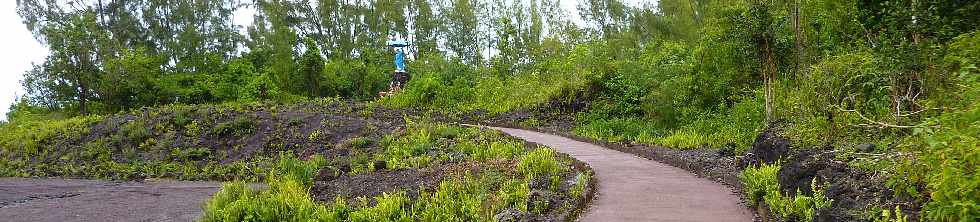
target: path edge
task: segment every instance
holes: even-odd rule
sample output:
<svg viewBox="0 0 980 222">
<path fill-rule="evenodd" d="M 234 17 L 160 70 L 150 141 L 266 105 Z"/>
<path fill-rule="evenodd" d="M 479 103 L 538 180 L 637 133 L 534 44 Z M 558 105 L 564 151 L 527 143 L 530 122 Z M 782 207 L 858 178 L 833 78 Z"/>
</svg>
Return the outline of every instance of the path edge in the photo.
<svg viewBox="0 0 980 222">
<path fill-rule="evenodd" d="M 576 135 L 570 131 L 559 131 L 544 127 L 538 128 L 506 123 L 491 123 L 484 122 L 475 124 L 463 123 L 456 123 L 465 126 L 488 128 L 492 129 L 493 127 L 518 129 L 550 134 L 563 137 L 580 142 L 591 144 L 632 155 L 641 158 L 661 163 L 684 170 L 695 175 L 700 178 L 704 178 L 716 183 L 719 183 L 729 188 L 740 199 L 738 204 L 751 212 L 754 221 L 770 221 L 771 217 L 766 216 L 769 210 L 764 206 L 751 207 L 746 198 L 746 194 L 742 188 L 742 184 L 738 177 L 738 172 L 733 172 L 726 175 L 714 175 L 704 168 L 698 167 L 698 162 L 671 155 L 671 152 L 675 152 L 678 150 L 661 146 L 653 145 L 612 142 L 585 137 Z M 642 146 L 650 150 L 640 150 L 628 146 Z"/>
<path fill-rule="evenodd" d="M 488 130 L 492 130 L 500 133 L 508 137 L 522 141 L 527 145 L 538 147 L 549 147 L 561 156 L 565 157 L 574 161 L 581 166 L 583 166 L 591 175 L 583 194 L 582 200 L 571 213 L 565 220 L 569 222 L 576 221 L 580 221 L 581 216 L 583 215 L 591 209 L 599 195 L 599 184 L 594 170 L 588 163 L 573 157 L 568 154 L 561 152 L 556 149 L 539 143 L 526 140 L 514 136 L 495 128 L 496 126 L 477 124 L 455 123 L 458 125 L 466 127 L 473 127 Z M 529 129 L 521 129 L 524 130 L 531 130 Z"/>
</svg>

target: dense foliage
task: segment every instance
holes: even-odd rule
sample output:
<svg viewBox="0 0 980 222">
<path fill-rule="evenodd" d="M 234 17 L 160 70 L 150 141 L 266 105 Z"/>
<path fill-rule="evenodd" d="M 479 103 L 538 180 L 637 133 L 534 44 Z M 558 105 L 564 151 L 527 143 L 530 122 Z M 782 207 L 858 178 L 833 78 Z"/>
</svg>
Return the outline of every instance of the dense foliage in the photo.
<svg viewBox="0 0 980 222">
<path fill-rule="evenodd" d="M 413 44 L 409 66 L 414 78 L 403 92 L 376 101 L 383 106 L 406 108 L 424 108 L 451 112 L 486 111 L 494 115 L 539 107 L 588 105 L 575 113 L 576 134 L 597 139 L 668 146 L 685 149 L 727 147 L 742 155 L 762 128 L 779 122 L 797 149 L 829 148 L 851 166 L 891 176 L 888 187 L 913 198 L 908 205 L 924 202 L 920 218 L 941 221 L 972 221 L 980 217 L 977 171 L 978 105 L 980 42 L 976 21 L 980 21 L 980 2 L 965 0 L 817 0 L 795 1 L 745 0 L 664 0 L 633 5 L 617 0 L 578 0 L 579 27 L 553 0 L 415 0 L 342 1 L 324 0 L 258 0 L 245 4 L 232 0 L 178 1 L 60 1 L 20 0 L 17 10 L 37 39 L 47 44 L 52 56 L 25 74 L 26 98 L 14 105 L 2 130 L 18 133 L 0 142 L 18 155 L 43 154 L 50 151 L 35 144 L 45 138 L 77 136 L 69 132 L 97 116 L 37 123 L 27 120 L 91 114 L 105 114 L 158 104 L 264 100 L 295 101 L 308 97 L 339 97 L 368 100 L 386 87 L 392 54 L 383 44 L 389 35 L 407 36 Z M 399 167 L 423 167 L 440 157 L 419 157 L 412 141 L 432 139 L 423 133 L 385 140 L 396 148 L 379 157 Z M 233 12 L 247 5 L 257 10 L 252 24 L 244 35 L 230 22 Z M 248 124 L 231 122 L 220 131 L 227 135 L 248 134 Z M 494 154 L 472 153 L 494 159 L 511 151 L 508 145 L 496 145 Z M 137 125 L 119 137 L 143 137 Z M 18 168 L 26 163 L 0 166 L 0 173 Z M 778 206 L 769 207 L 800 216 L 799 212 Z M 870 144 L 871 150 L 858 150 L 858 144 Z M 44 130 L 31 130 L 44 124 L 55 126 Z M 908 206 L 898 212 L 919 210 Z"/>
</svg>

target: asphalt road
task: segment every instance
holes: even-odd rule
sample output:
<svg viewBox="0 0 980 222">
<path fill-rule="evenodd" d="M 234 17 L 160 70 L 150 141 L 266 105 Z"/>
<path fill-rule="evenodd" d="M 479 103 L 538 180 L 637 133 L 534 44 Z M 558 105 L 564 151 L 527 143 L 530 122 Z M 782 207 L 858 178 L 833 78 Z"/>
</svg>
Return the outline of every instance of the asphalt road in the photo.
<svg viewBox="0 0 980 222">
<path fill-rule="evenodd" d="M 220 189 L 220 183 L 214 182 L 155 181 L 145 182 L 119 182 L 88 180 L 25 178 L 0 178 L 0 221 L 100 221 L 193 221 L 201 216 L 203 205 L 208 198 Z"/>
</svg>

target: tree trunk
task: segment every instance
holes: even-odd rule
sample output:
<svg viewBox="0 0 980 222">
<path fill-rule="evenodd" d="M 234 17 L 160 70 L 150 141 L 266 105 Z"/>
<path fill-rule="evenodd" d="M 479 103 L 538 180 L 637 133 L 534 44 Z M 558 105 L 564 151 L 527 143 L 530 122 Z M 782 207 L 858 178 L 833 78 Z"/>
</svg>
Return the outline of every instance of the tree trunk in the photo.
<svg viewBox="0 0 980 222">
<path fill-rule="evenodd" d="M 87 90 L 88 92 L 88 86 L 83 82 L 85 81 L 81 81 L 81 78 L 78 78 L 78 89 L 79 107 L 79 111 L 81 115 L 87 115 L 88 113 L 88 99 L 89 101 Z"/>
<path fill-rule="evenodd" d="M 800 14 L 801 12 L 799 4 L 799 0 L 795 1 L 793 21 L 794 28 L 795 34 L 795 46 L 797 53 L 797 58 L 794 71 L 794 76 L 798 77 L 800 70 L 801 65 L 803 65 L 804 53 L 802 34 L 801 26 L 800 21 Z"/>
<path fill-rule="evenodd" d="M 765 54 L 765 58 L 766 64 L 763 65 L 764 84 L 766 121 L 768 123 L 772 123 L 774 118 L 773 117 L 774 108 L 773 104 L 774 96 L 773 88 L 775 77 L 776 68 L 773 59 L 773 53 L 771 49 L 769 39 L 767 35 L 764 39 L 763 48 Z"/>
<path fill-rule="evenodd" d="M 104 14 L 103 0 L 98 0 L 98 12 L 100 19 L 99 18 L 101 24 L 100 25 L 104 27 L 102 28 L 106 28 L 106 22 Z"/>
</svg>

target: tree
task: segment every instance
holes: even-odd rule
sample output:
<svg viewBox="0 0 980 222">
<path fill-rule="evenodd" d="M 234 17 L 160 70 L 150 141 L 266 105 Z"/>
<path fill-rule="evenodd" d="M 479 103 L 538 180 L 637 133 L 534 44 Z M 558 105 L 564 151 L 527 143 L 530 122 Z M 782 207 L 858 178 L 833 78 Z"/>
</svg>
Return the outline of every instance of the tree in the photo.
<svg viewBox="0 0 980 222">
<path fill-rule="evenodd" d="M 446 35 L 446 40 L 447 48 L 454 53 L 459 58 L 467 64 L 474 65 L 480 63 L 480 49 L 478 29 L 478 25 L 475 11 L 473 7 L 472 0 L 453 0 L 451 5 L 448 10 L 443 12 L 445 20 L 442 27 Z"/>
<path fill-rule="evenodd" d="M 299 72 L 302 74 L 309 92 L 308 96 L 313 97 L 321 96 L 320 91 L 321 84 L 320 82 L 321 74 L 324 68 L 324 61 L 319 49 L 315 43 L 311 38 L 307 38 L 305 42 L 306 47 L 307 47 L 305 52 L 301 58 Z"/>
<path fill-rule="evenodd" d="M 249 29 L 249 46 L 250 50 L 264 54 L 267 58 L 267 63 L 261 64 L 263 71 L 269 72 L 278 89 L 288 92 L 302 94 L 305 89 L 302 85 L 302 78 L 297 77 L 296 67 L 294 56 L 299 37 L 292 28 L 297 26 L 294 5 L 288 2 L 280 0 L 258 0 L 256 4 L 257 10 L 254 23 Z"/>
<path fill-rule="evenodd" d="M 164 69 L 176 73 L 209 73 L 220 71 L 223 61 L 237 54 L 241 37 L 231 22 L 230 15 L 239 5 L 237 0 L 172 1 L 166 0 L 127 1 L 115 0 L 81 1 L 71 0 L 17 0 L 17 11 L 27 27 L 39 41 L 47 45 L 51 54 L 44 63 L 28 73 L 25 85 L 34 101 L 45 101 L 44 104 L 66 108 L 76 102 L 80 113 L 90 113 L 90 102 L 97 102 L 104 111 L 115 111 L 126 107 L 163 101 L 159 98 L 153 99 L 130 95 L 132 88 L 119 87 L 117 80 L 153 79 L 166 77 L 161 72 L 133 72 L 125 70 L 138 67 L 120 58 L 154 58 L 152 62 L 141 65 L 158 66 L 152 70 Z M 156 84 L 155 81 L 145 81 L 139 85 Z M 134 59 L 139 64 L 148 60 Z M 132 57 L 134 51 L 139 51 L 138 56 Z M 162 62 L 156 58 L 165 58 Z"/>
<path fill-rule="evenodd" d="M 24 85 L 31 100 L 56 108 L 68 108 L 73 105 L 69 101 L 77 102 L 79 114 L 89 114 L 89 103 L 95 95 L 95 88 L 98 84 L 100 68 L 99 67 L 98 46 L 106 40 L 107 34 L 97 27 L 96 20 L 96 14 L 92 11 L 83 11 L 83 12 L 66 15 L 62 15 L 65 19 L 43 25 L 38 32 L 50 47 L 51 53 L 44 63 L 36 66 L 25 75 Z"/>
<path fill-rule="evenodd" d="M 579 2 L 578 8 L 579 13 L 583 20 L 593 26 L 593 32 L 597 34 L 604 39 L 609 39 L 609 38 L 613 32 L 617 32 L 619 25 L 627 19 L 627 6 L 618 0 L 584 0 Z"/>
<path fill-rule="evenodd" d="M 412 0 L 411 10 L 415 12 L 411 22 L 412 28 L 410 31 L 414 38 L 413 42 L 417 50 L 415 53 L 417 57 L 434 53 L 438 51 L 438 18 L 436 18 L 431 5 L 428 0 Z"/>
</svg>

